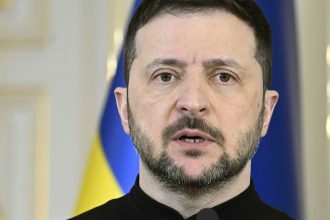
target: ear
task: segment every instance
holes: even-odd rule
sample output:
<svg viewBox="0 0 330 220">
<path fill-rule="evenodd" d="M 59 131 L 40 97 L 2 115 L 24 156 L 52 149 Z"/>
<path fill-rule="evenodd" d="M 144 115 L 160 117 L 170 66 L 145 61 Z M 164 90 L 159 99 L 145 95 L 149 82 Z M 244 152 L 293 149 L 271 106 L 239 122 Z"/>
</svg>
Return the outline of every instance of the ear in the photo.
<svg viewBox="0 0 330 220">
<path fill-rule="evenodd" d="M 127 92 L 127 88 L 117 87 L 114 92 L 116 100 L 117 108 L 120 115 L 121 120 L 124 131 L 128 134 L 130 133 L 130 131 L 128 123 L 128 115 Z"/>
<path fill-rule="evenodd" d="M 266 90 L 264 98 L 264 109 L 263 122 L 261 134 L 261 137 L 265 136 L 267 132 L 270 122 L 274 109 L 279 98 L 279 95 L 277 91 L 271 90 Z"/>
</svg>

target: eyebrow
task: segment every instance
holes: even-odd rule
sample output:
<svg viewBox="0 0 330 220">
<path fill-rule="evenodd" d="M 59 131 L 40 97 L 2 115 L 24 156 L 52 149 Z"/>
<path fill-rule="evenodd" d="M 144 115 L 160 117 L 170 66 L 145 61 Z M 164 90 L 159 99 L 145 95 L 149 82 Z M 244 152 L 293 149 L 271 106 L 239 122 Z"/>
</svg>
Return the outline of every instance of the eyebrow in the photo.
<svg viewBox="0 0 330 220">
<path fill-rule="evenodd" d="M 224 66 L 236 68 L 242 70 L 244 69 L 240 64 L 235 61 L 231 59 L 221 59 L 215 58 L 217 59 L 211 59 L 203 62 L 203 66 L 207 68 L 217 67 L 220 66 Z"/>
<path fill-rule="evenodd" d="M 145 67 L 148 69 L 149 69 L 156 66 L 163 65 L 179 67 L 179 68 L 183 68 L 187 66 L 187 63 L 185 61 L 173 58 L 165 58 L 163 59 L 159 58 L 154 60 Z"/>
<path fill-rule="evenodd" d="M 242 70 L 244 69 L 240 64 L 235 61 L 231 59 L 227 59 L 215 58 L 214 59 L 210 59 L 202 62 L 204 67 L 206 68 L 210 68 L 215 67 L 224 66 L 236 68 Z M 146 66 L 146 69 L 149 69 L 153 67 L 162 65 L 173 66 L 180 68 L 183 68 L 187 66 L 187 62 L 184 61 L 179 59 L 171 58 L 167 58 L 161 59 L 163 58 L 158 58 L 154 60 Z"/>
</svg>

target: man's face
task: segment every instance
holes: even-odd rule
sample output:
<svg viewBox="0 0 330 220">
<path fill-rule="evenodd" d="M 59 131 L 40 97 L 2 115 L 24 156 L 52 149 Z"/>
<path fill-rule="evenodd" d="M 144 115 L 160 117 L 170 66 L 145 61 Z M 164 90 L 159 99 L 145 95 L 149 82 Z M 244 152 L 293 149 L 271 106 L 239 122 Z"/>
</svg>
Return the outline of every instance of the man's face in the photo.
<svg viewBox="0 0 330 220">
<path fill-rule="evenodd" d="M 210 178 L 218 178 L 218 182 L 227 180 L 240 172 L 253 155 L 260 136 L 265 136 L 272 113 L 278 97 L 276 91 L 267 91 L 263 97 L 262 76 L 261 68 L 255 58 L 256 43 L 252 29 L 236 17 L 228 13 L 219 11 L 208 14 L 163 15 L 156 18 L 139 30 L 136 37 L 136 57 L 132 64 L 128 92 L 128 104 L 126 100 L 126 90 L 121 88 L 116 90 L 117 101 L 125 131 L 131 134 L 135 145 L 141 155 L 142 164 L 147 167 L 162 180 L 182 177 L 178 182 L 200 183 L 202 178 L 214 184 Z M 164 178 L 167 174 L 173 176 Z"/>
</svg>

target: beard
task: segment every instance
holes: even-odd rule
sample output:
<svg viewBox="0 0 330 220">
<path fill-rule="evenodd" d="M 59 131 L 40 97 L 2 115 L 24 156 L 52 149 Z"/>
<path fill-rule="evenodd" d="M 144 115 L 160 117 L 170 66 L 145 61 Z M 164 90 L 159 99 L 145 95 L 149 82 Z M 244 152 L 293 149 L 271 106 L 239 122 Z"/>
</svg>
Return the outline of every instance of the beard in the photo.
<svg viewBox="0 0 330 220">
<path fill-rule="evenodd" d="M 263 114 L 264 108 L 262 108 L 256 121 L 246 132 L 240 132 L 235 146 L 237 154 L 237 158 L 233 158 L 224 150 L 225 139 L 221 131 L 205 121 L 202 118 L 196 117 L 183 116 L 164 129 L 162 134 L 163 142 L 163 151 L 157 158 L 153 153 L 155 146 L 153 142 L 135 122 L 128 103 L 128 119 L 131 137 L 134 145 L 140 156 L 142 163 L 160 183 L 164 185 L 167 189 L 190 198 L 196 198 L 203 195 L 211 193 L 215 190 L 221 189 L 239 175 L 246 165 L 253 157 L 258 147 L 259 143 L 263 120 Z M 178 166 L 166 150 L 175 133 L 185 128 L 196 129 L 201 131 L 211 136 L 218 145 L 224 149 L 223 153 L 219 157 L 216 162 L 204 169 L 199 177 L 192 177 L 187 175 L 182 167 Z M 203 154 L 197 150 L 185 151 L 187 157 L 197 158 Z"/>
</svg>

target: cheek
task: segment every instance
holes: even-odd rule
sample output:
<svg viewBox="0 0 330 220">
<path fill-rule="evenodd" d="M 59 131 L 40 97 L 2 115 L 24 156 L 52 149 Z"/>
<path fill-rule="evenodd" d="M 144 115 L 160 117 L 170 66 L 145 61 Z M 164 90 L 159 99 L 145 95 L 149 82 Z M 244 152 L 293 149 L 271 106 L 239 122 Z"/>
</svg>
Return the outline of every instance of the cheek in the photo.
<svg viewBox="0 0 330 220">
<path fill-rule="evenodd" d="M 252 96 L 241 98 L 232 103 L 226 105 L 227 107 L 222 106 L 218 107 L 223 110 L 218 112 L 218 126 L 223 132 L 225 136 L 226 143 L 225 143 L 228 147 L 228 151 L 234 150 L 234 146 L 235 146 L 240 135 L 245 133 L 253 127 L 258 119 L 259 114 L 261 109 L 262 102 L 259 94 L 257 92 Z"/>
<path fill-rule="evenodd" d="M 165 100 L 165 98 L 158 98 L 160 97 L 155 98 L 147 94 L 147 93 L 136 90 L 132 90 L 129 94 L 130 106 L 132 114 L 136 123 L 154 143 L 157 147 L 162 141 L 162 133 L 165 127 L 168 125 L 171 106 L 169 100 Z"/>
</svg>

